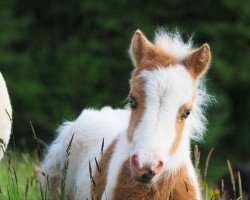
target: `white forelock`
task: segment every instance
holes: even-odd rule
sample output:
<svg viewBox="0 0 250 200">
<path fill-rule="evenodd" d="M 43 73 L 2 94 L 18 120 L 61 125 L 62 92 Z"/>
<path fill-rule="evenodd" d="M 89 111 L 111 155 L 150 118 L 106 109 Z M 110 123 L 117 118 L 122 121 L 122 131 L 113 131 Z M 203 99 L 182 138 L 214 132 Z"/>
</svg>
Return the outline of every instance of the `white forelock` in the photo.
<svg viewBox="0 0 250 200">
<path fill-rule="evenodd" d="M 181 36 L 178 31 L 171 33 L 172 32 L 167 32 L 162 28 L 160 29 L 158 29 L 155 34 L 155 45 L 161 49 L 168 54 L 174 57 L 178 60 L 182 60 L 187 57 L 189 53 L 193 50 L 193 46 L 192 37 L 190 37 L 187 43 L 184 42 Z"/>
</svg>

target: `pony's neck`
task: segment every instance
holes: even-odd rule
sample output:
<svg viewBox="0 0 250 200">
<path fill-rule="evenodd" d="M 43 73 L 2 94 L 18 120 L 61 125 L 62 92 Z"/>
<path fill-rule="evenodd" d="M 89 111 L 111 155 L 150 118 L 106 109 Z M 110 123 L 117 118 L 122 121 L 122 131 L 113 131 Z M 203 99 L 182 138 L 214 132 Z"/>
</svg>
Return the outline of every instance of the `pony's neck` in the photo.
<svg viewBox="0 0 250 200">
<path fill-rule="evenodd" d="M 200 199 L 197 194 L 197 190 L 192 179 L 189 174 L 188 166 L 184 165 L 180 167 L 174 171 L 170 173 L 165 173 L 158 181 L 151 185 L 147 185 L 138 183 L 134 180 L 130 172 L 129 167 L 129 162 L 127 159 L 123 164 L 119 174 L 117 183 L 113 189 L 112 193 L 112 199 L 125 199 L 123 198 L 137 200 L 141 199 L 148 200 L 160 200 L 162 199 L 166 200 L 171 199 L 180 200 L 185 199 L 194 200 Z"/>
</svg>

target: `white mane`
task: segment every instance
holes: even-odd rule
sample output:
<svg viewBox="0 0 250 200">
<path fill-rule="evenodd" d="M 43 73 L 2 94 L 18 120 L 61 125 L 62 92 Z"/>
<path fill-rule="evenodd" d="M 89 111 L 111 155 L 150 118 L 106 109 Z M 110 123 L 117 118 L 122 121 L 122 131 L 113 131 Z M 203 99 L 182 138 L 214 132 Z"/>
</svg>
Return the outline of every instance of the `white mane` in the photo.
<svg viewBox="0 0 250 200">
<path fill-rule="evenodd" d="M 193 103 L 193 108 L 194 118 L 192 131 L 191 135 L 191 139 L 195 140 L 196 141 L 202 140 L 205 132 L 206 130 L 207 120 L 205 114 L 205 110 L 208 106 L 210 104 L 215 101 L 214 97 L 211 95 L 207 93 L 206 87 L 204 81 L 205 83 L 205 78 L 201 78 L 197 83 L 197 92 L 194 104 Z"/>
</svg>

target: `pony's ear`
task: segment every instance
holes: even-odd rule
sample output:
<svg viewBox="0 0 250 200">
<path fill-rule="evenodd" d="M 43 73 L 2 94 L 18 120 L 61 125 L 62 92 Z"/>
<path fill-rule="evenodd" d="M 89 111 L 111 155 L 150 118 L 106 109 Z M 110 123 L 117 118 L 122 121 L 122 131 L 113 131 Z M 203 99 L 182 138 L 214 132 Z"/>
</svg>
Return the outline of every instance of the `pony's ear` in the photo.
<svg viewBox="0 0 250 200">
<path fill-rule="evenodd" d="M 145 36 L 142 32 L 138 29 L 135 33 L 132 39 L 129 52 L 134 65 L 135 65 L 136 68 L 142 61 L 143 60 L 148 57 L 152 56 L 153 50 L 153 45 Z"/>
<path fill-rule="evenodd" d="M 193 76 L 195 79 L 199 77 L 205 73 L 208 68 L 211 58 L 211 54 L 209 45 L 207 44 L 203 44 L 200 48 L 191 53 L 185 61 L 185 65 L 186 65 L 189 71 Z"/>
</svg>

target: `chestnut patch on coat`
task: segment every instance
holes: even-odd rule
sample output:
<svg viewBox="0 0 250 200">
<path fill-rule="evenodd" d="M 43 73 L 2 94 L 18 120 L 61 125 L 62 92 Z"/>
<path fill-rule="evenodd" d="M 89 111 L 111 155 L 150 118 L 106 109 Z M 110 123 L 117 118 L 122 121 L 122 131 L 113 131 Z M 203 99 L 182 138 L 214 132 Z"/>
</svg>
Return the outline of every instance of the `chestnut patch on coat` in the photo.
<svg viewBox="0 0 250 200">
<path fill-rule="evenodd" d="M 133 135 L 134 132 L 138 124 L 143 113 L 145 109 L 145 103 L 144 84 L 144 80 L 141 78 L 136 77 L 138 78 L 133 78 L 131 81 L 131 90 L 129 94 L 129 95 L 134 97 L 136 99 L 137 103 L 138 104 L 136 108 L 131 108 L 131 115 L 127 132 L 128 140 L 130 142 L 132 141 Z"/>
<path fill-rule="evenodd" d="M 115 187 L 113 195 L 113 200 L 119 200 L 123 199 L 134 200 L 182 200 L 186 199 L 191 200 L 196 200 L 196 193 L 194 185 L 188 173 L 186 166 L 183 166 L 176 170 L 172 172 L 167 172 L 160 177 L 158 181 L 152 184 L 148 185 L 142 184 L 135 181 L 132 176 L 130 171 L 129 164 L 129 160 L 124 162 L 120 171 L 116 187 Z"/>
<path fill-rule="evenodd" d="M 172 56 L 167 54 L 163 50 L 156 46 L 147 39 L 141 31 L 137 30 L 132 39 L 131 44 L 130 51 L 136 70 L 150 70 L 154 69 L 158 67 L 166 67 L 170 66 L 170 64 L 174 65 L 176 63 L 176 59 Z"/>
<path fill-rule="evenodd" d="M 108 148 L 104 153 L 101 158 L 100 162 L 98 163 L 99 167 L 99 171 L 97 168 L 95 172 L 94 178 L 93 178 L 95 183 L 93 184 L 92 182 L 92 196 L 94 200 L 100 200 L 104 191 L 106 184 L 108 173 L 108 169 L 111 158 L 114 151 L 114 149 L 117 143 L 117 139 L 114 139 Z"/>
</svg>

